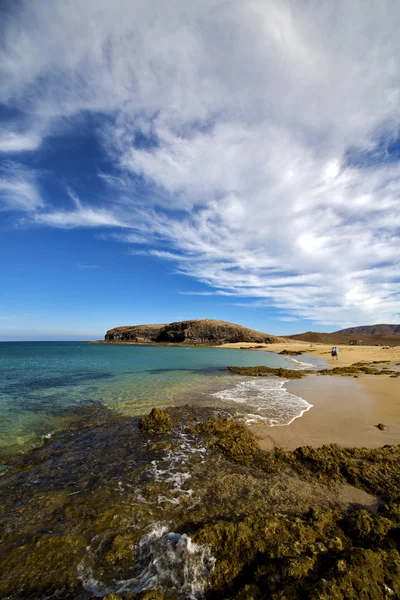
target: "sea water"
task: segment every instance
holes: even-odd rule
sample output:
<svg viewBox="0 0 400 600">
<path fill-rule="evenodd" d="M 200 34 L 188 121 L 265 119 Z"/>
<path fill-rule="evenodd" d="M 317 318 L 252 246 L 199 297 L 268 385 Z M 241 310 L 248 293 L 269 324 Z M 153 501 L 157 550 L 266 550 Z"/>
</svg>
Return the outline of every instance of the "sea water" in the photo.
<svg viewBox="0 0 400 600">
<path fill-rule="evenodd" d="M 244 366 L 266 365 L 271 367 L 306 368 L 319 363 L 311 357 L 293 359 L 270 352 L 259 352 L 218 348 L 141 346 L 131 345 L 92 345 L 80 342 L 4 342 L 0 344 L 0 447 L 11 449 L 35 445 L 41 439 L 68 426 L 71 416 L 77 411 L 89 410 L 97 406 L 115 413 L 133 416 L 147 413 L 153 406 L 162 407 L 192 403 L 233 409 L 246 421 L 264 421 L 271 425 L 286 425 L 311 407 L 306 401 L 287 392 L 281 378 L 248 378 L 227 373 L 224 369 L 227 365 Z"/>
</svg>

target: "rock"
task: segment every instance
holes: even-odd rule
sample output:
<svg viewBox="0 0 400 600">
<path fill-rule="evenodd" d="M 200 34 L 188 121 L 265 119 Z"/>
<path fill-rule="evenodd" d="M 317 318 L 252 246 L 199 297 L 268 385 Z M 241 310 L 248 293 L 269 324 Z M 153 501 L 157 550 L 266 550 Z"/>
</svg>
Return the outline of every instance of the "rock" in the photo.
<svg viewBox="0 0 400 600">
<path fill-rule="evenodd" d="M 379 430 L 383 431 L 387 429 L 387 426 L 382 423 L 380 423 L 377 425 L 376 426 Z"/>
<path fill-rule="evenodd" d="M 162 328 L 165 327 L 165 324 L 154 324 L 150 325 L 121 326 L 108 330 L 105 336 L 105 341 L 115 342 L 128 341 L 140 343 L 156 342 Z"/>
<path fill-rule="evenodd" d="M 281 367 L 275 368 L 265 366 L 261 366 L 251 367 L 244 367 L 228 366 L 227 370 L 235 374 L 240 375 L 264 377 L 267 376 L 274 376 L 281 377 L 287 379 L 299 379 L 304 377 L 315 372 L 308 370 L 296 370 L 286 369 Z"/>
<path fill-rule="evenodd" d="M 279 341 L 276 337 L 227 322 L 207 319 L 176 322 L 165 325 L 142 325 L 117 327 L 108 331 L 105 336 L 105 341 L 111 342 L 162 343 L 186 344 L 197 345 L 205 344 L 216 345 L 227 343 L 245 342 L 260 343 L 273 343 Z"/>
<path fill-rule="evenodd" d="M 230 419 L 212 419 L 188 428 L 191 433 L 199 433 L 211 437 L 209 445 L 217 448 L 227 456 L 235 460 L 247 460 L 259 452 L 260 448 L 255 438 L 245 425 L 236 422 Z"/>
<path fill-rule="evenodd" d="M 150 433 L 159 433 L 167 431 L 172 428 L 173 425 L 171 417 L 165 412 L 162 410 L 157 408 L 153 408 L 149 415 L 145 416 L 140 419 L 140 430 Z"/>
</svg>

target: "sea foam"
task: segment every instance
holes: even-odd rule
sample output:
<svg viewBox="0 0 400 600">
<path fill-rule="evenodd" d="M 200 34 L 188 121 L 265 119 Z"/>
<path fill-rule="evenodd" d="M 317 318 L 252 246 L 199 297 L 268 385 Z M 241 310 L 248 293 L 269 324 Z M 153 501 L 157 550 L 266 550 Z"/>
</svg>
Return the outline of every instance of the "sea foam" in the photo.
<svg viewBox="0 0 400 600">
<path fill-rule="evenodd" d="M 265 423 L 271 426 L 282 426 L 290 424 L 295 419 L 300 417 L 313 406 L 300 397 L 290 393 L 285 389 L 284 384 L 288 381 L 279 379 L 263 378 L 247 379 L 236 384 L 234 387 L 216 392 L 213 396 L 225 402 L 235 404 L 237 411 L 237 417 L 243 420 L 247 423 Z"/>
<path fill-rule="evenodd" d="M 135 548 L 132 557 L 133 564 L 131 577 L 120 580 L 114 580 L 106 584 L 96 579 L 94 575 L 94 566 L 96 550 L 88 548 L 88 553 L 78 566 L 78 576 L 85 589 L 97 597 L 101 597 L 107 594 L 138 593 L 151 589 L 162 589 L 173 595 L 186 599 L 197 600 L 202 598 L 209 576 L 215 566 L 215 559 L 207 546 L 194 543 L 188 535 L 169 531 L 164 523 L 154 523 L 148 533 L 143 536 Z"/>
</svg>

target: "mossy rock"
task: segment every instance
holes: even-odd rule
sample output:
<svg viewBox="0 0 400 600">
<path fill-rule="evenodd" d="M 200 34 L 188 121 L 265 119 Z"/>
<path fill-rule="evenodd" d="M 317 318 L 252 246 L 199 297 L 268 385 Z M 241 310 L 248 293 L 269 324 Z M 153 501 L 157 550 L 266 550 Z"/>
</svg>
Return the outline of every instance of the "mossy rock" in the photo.
<svg viewBox="0 0 400 600">
<path fill-rule="evenodd" d="M 77 577 L 76 567 L 86 547 L 86 541 L 82 538 L 64 535 L 60 536 L 49 534 L 41 536 L 38 540 L 17 548 L 9 553 L 6 559 L 0 566 L 0 571 L 8 577 L 0 580 L 0 597 L 6 597 L 15 591 L 15 583 L 18 579 L 21 567 L 21 563 L 24 564 L 24 580 L 20 581 L 19 590 L 22 598 L 40 597 L 53 594 L 56 589 L 64 589 L 67 595 L 80 587 Z"/>
<path fill-rule="evenodd" d="M 244 367 L 228 366 L 227 370 L 234 374 L 252 376 L 259 376 L 263 377 L 268 376 L 275 376 L 287 379 L 301 379 L 307 375 L 315 373 L 314 371 L 306 370 L 293 370 L 280 367 L 278 368 L 273 368 L 262 365 L 263 366 L 248 367 Z"/>
<path fill-rule="evenodd" d="M 230 419 L 211 419 L 186 429 L 192 433 L 205 435 L 209 440 L 209 445 L 215 447 L 221 451 L 227 456 L 233 459 L 249 459 L 261 451 L 255 438 L 247 428 L 242 424 Z"/>
<path fill-rule="evenodd" d="M 372 515 L 365 509 L 360 509 L 353 512 L 345 521 L 344 528 L 347 534 L 359 545 L 381 547 L 384 543 L 390 531 L 396 528 L 396 523 L 393 521 L 380 515 Z M 390 539 L 388 543 L 390 544 Z"/>
<path fill-rule="evenodd" d="M 338 561 L 327 574 L 316 583 L 309 596 L 309 600 L 382 600 L 400 597 L 400 555 L 395 551 L 389 551 L 355 548 L 351 554 L 346 557 L 346 561 L 342 564 L 342 560 Z"/>
<path fill-rule="evenodd" d="M 165 432 L 169 430 L 173 427 L 173 423 L 171 418 L 169 414 L 162 410 L 157 408 L 153 408 L 149 415 L 145 416 L 140 419 L 140 429 L 145 432 L 152 433 L 160 433 Z"/>
</svg>

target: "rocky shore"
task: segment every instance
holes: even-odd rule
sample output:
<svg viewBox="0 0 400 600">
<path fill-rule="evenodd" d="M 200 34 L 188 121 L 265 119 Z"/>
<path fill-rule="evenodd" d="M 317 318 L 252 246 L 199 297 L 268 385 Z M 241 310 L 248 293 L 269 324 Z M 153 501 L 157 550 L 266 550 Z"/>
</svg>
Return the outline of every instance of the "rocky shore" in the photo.
<svg viewBox="0 0 400 600">
<path fill-rule="evenodd" d="M 142 420 L 120 417 L 98 409 L 84 416 L 84 426 L 76 415 L 74 428 L 59 434 L 33 453 L 8 459 L 7 469 L 0 481 L 0 502 L 3 532 L 0 553 L 0 596 L 23 600 L 53 597 L 90 599 L 96 597 L 112 599 L 218 598 L 290 600 L 351 599 L 379 600 L 400 597 L 400 480 L 398 470 L 400 446 L 394 445 L 374 450 L 328 445 L 318 449 L 303 447 L 293 452 L 261 450 L 254 436 L 226 412 L 188 406 L 164 411 L 156 410 Z"/>
</svg>

